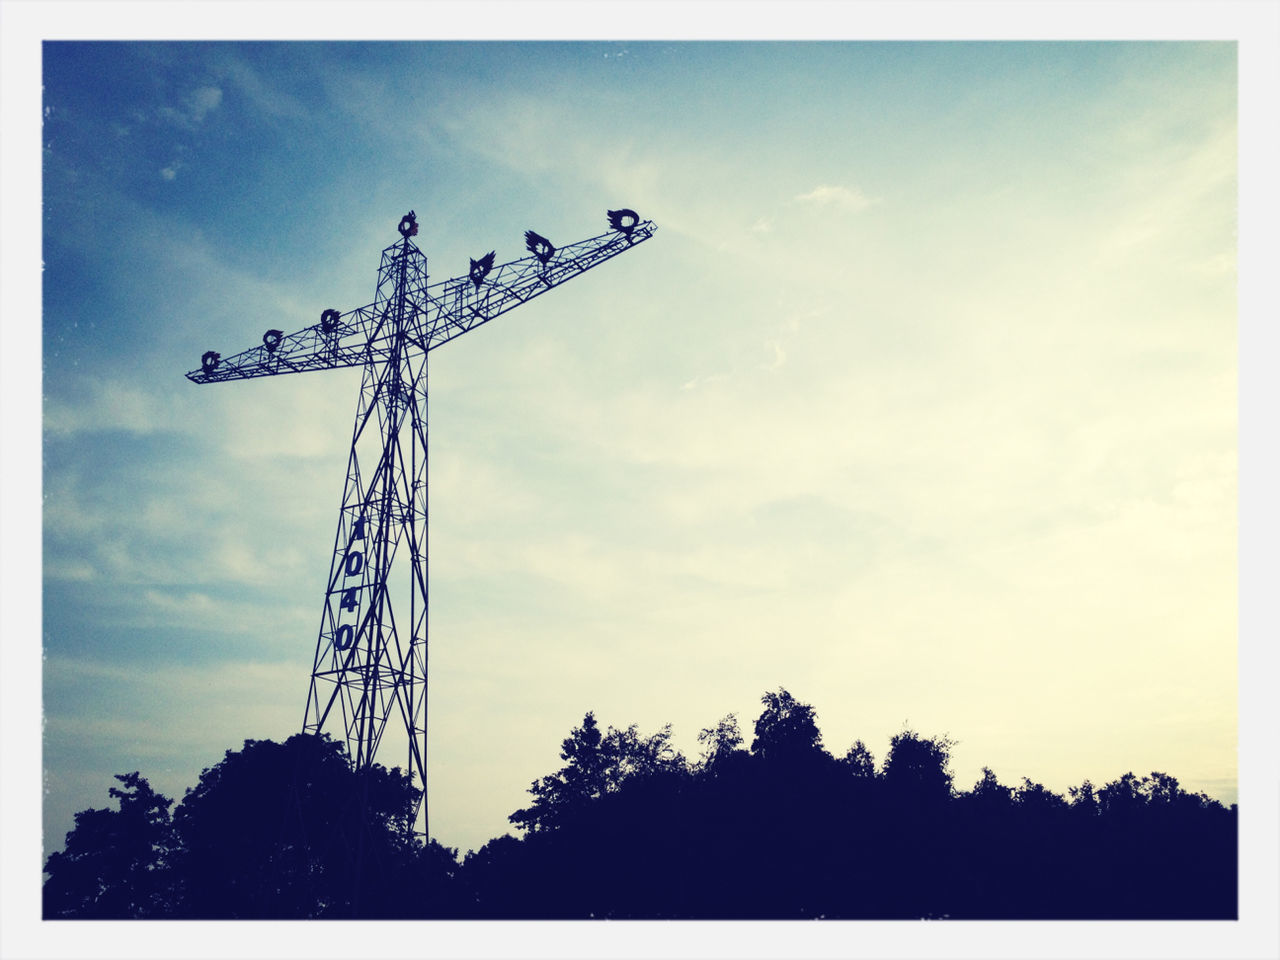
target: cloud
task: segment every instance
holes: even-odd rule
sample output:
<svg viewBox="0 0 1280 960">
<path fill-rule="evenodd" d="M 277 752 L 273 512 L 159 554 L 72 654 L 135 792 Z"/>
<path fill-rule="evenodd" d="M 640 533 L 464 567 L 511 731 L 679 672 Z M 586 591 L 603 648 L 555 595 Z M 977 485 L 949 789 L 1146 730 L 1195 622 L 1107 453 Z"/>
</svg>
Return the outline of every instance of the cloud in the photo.
<svg viewBox="0 0 1280 960">
<path fill-rule="evenodd" d="M 190 130 L 201 124 L 208 114 L 220 106 L 223 94 L 219 87 L 205 86 L 196 89 L 185 98 L 182 108 L 163 106 L 158 109 L 159 116 L 182 128 Z"/>
<path fill-rule="evenodd" d="M 195 122 L 201 122 L 208 113 L 220 105 L 222 98 L 222 92 L 220 88 L 214 87 L 201 87 L 194 91 L 188 99 L 188 104 L 191 117 Z"/>
<path fill-rule="evenodd" d="M 695 390 L 703 386 L 720 382 L 728 379 L 728 374 L 711 374 L 713 375 L 697 376 L 683 383 L 680 388 L 681 391 L 686 391 Z"/>
<path fill-rule="evenodd" d="M 874 203 L 879 202 L 877 198 L 869 198 L 859 189 L 840 186 L 820 185 L 805 194 L 798 195 L 794 198 L 797 202 L 826 207 L 833 207 L 846 212 L 855 213 L 860 212 Z"/>
<path fill-rule="evenodd" d="M 172 181 L 176 179 L 178 169 L 180 165 L 175 163 L 167 167 L 163 168 L 160 172 L 161 177 L 167 181 Z"/>
<path fill-rule="evenodd" d="M 165 430 L 181 430 L 197 405 L 192 397 L 178 399 L 142 384 L 108 375 L 94 378 L 84 377 L 83 393 L 76 398 L 53 396 L 45 398 L 43 428 L 48 436 L 64 438 L 89 432 L 119 430 L 137 434 L 149 434 Z"/>
<path fill-rule="evenodd" d="M 229 50 L 219 50 L 221 57 L 219 64 L 222 75 L 228 80 L 242 99 L 246 100 L 262 113 L 269 116 L 297 119 L 305 117 L 307 113 L 305 107 L 295 98 L 286 93 L 279 85 L 266 82 L 257 71 Z"/>
</svg>

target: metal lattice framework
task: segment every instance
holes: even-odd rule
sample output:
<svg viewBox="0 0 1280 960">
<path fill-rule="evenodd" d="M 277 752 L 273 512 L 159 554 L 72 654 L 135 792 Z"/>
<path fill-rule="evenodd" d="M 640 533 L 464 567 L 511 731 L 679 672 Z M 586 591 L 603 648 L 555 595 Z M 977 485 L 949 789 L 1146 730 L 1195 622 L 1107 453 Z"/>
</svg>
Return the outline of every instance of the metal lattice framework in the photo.
<svg viewBox="0 0 1280 960">
<path fill-rule="evenodd" d="M 382 251 L 374 302 L 348 311 L 324 310 L 318 324 L 290 334 L 268 329 L 261 344 L 226 358 L 210 350 L 186 377 L 199 384 L 362 365 L 363 372 L 337 530 L 303 724 L 303 732 L 318 733 L 328 724 L 340 724 L 352 764 L 359 770 L 371 765 L 389 724 L 397 717 L 408 737 L 408 771 L 415 781 L 425 835 L 427 716 L 428 566 L 427 545 L 427 356 L 428 352 L 650 238 L 656 227 L 630 210 L 608 211 L 609 232 L 559 248 L 531 230 L 525 234 L 529 257 L 494 266 L 492 253 L 472 262 L 469 274 L 428 285 L 427 259 L 410 239 L 418 233 L 413 211 L 399 221 L 400 240 Z"/>
</svg>

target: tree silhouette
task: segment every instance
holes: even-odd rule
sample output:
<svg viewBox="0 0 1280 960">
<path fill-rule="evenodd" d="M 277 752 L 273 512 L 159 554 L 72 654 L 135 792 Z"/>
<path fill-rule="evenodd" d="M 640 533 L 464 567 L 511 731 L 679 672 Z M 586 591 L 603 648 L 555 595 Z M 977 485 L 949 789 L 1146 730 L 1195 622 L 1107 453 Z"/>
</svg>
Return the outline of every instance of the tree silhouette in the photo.
<svg viewBox="0 0 1280 960">
<path fill-rule="evenodd" d="M 624 729 L 609 728 L 601 746 L 605 762 L 605 791 L 616 792 L 626 783 L 661 774 L 684 770 L 686 765 L 684 758 L 671 744 L 672 732 L 670 723 L 648 737 L 641 736 L 635 723 Z"/>
<path fill-rule="evenodd" d="M 946 737 L 924 738 L 908 728 L 892 737 L 884 764 L 883 775 L 886 785 L 897 794 L 917 800 L 939 801 L 951 797 L 952 775 L 948 766 L 954 741 Z"/>
<path fill-rule="evenodd" d="M 761 699 L 766 707 L 754 724 L 755 737 L 751 746 L 751 752 L 767 759 L 791 758 L 813 754 L 821 750 L 822 744 L 814 710 L 810 705 L 800 703 L 784 687 L 775 692 L 766 692 Z"/>
<path fill-rule="evenodd" d="M 671 745 L 671 729 L 669 724 L 650 737 L 641 737 L 635 724 L 621 730 L 610 727 L 606 735 L 601 734 L 593 713 L 587 712 L 581 727 L 575 727 L 562 743 L 560 757 L 568 763 L 558 771 L 533 783 L 529 791 L 535 798 L 533 804 L 510 815 L 509 822 L 534 832 L 553 829 L 570 819 L 583 816 L 591 802 L 618 791 L 625 782 L 685 769 L 685 760 Z"/>
<path fill-rule="evenodd" d="M 298 734 L 281 743 L 247 740 L 241 751 L 228 751 L 222 761 L 202 772 L 198 785 L 189 791 L 173 816 L 179 847 L 175 863 L 183 880 L 182 913 L 189 917 L 257 919 L 290 917 L 413 916 L 421 906 L 406 898 L 405 882 L 418 866 L 412 828 L 414 794 L 408 775 L 376 765 L 359 774 L 350 768 L 342 744 L 326 736 Z"/>
<path fill-rule="evenodd" d="M 708 770 L 727 759 L 731 755 L 741 749 L 743 740 L 736 717 L 731 713 L 719 720 L 714 727 L 702 729 L 698 735 L 699 742 L 705 744 L 702 756 L 699 762 L 699 770 Z"/>
<path fill-rule="evenodd" d="M 954 740 L 904 729 L 891 738 L 881 769 L 860 739 L 838 760 L 823 747 L 814 708 L 781 689 L 763 695 L 750 752 L 732 714 L 701 731 L 702 757 L 692 765 L 674 748 L 669 725 L 646 737 L 634 725 L 603 731 L 590 711 L 561 744 L 563 767 L 531 784 L 532 803 L 509 817 L 523 835 L 496 837 L 458 863 L 456 852 L 412 834 L 413 790 L 400 770 L 351 771 L 341 744 L 326 737 L 296 736 L 283 743 L 250 740 L 205 771 L 175 810 L 136 773 L 120 776 L 119 810 L 83 810 L 63 850 L 46 863 L 45 908 L 47 917 L 337 918 L 341 917 L 538 919 L 701 918 L 1227 919 L 1236 916 L 1236 809 L 1187 791 L 1168 773 L 1126 774 L 1097 789 L 1089 780 L 1061 794 L 1024 776 L 1017 788 L 1004 785 L 989 767 L 968 791 L 956 790 L 949 766 Z"/>
<path fill-rule="evenodd" d="M 875 763 L 873 754 L 860 739 L 854 742 L 844 756 L 842 762 L 853 777 L 864 779 L 875 777 Z"/>
<path fill-rule="evenodd" d="M 43 887 L 43 914 L 46 919 L 72 918 L 107 919 L 162 917 L 171 912 L 169 858 L 172 851 L 173 837 L 169 808 L 174 801 L 154 792 L 146 779 L 136 772 L 115 776 L 123 788 L 110 787 L 108 795 L 119 800 L 120 810 L 88 809 L 75 814 L 75 828 L 67 834 L 64 850 L 50 855 L 43 870 L 50 876 Z"/>
<path fill-rule="evenodd" d="M 535 798 L 530 807 L 513 812 L 508 819 L 515 825 L 535 832 L 555 828 L 563 820 L 580 812 L 590 800 L 600 797 L 606 790 L 606 759 L 601 749 L 602 735 L 592 712 L 587 712 L 581 727 L 573 728 L 569 737 L 562 742 L 560 757 L 568 763 L 557 772 L 532 783 L 529 791 Z"/>
</svg>

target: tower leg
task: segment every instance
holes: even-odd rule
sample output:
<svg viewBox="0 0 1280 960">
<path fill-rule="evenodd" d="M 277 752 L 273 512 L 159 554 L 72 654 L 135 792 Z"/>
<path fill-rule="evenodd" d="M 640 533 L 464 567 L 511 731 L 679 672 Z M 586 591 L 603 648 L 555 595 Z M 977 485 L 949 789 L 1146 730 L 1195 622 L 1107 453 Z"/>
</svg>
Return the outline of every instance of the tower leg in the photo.
<svg viewBox="0 0 1280 960">
<path fill-rule="evenodd" d="M 404 725 L 391 724 L 408 739 L 407 770 L 419 795 L 415 815 L 425 834 L 427 645 L 427 352 L 413 345 L 424 343 L 420 322 L 425 313 L 426 258 L 406 240 L 384 252 L 375 304 L 388 353 L 371 357 L 365 367 L 303 725 L 304 732 L 316 733 L 340 723 L 350 759 L 357 771 L 370 767 L 394 712 Z M 409 601 L 399 626 L 392 596 Z"/>
</svg>

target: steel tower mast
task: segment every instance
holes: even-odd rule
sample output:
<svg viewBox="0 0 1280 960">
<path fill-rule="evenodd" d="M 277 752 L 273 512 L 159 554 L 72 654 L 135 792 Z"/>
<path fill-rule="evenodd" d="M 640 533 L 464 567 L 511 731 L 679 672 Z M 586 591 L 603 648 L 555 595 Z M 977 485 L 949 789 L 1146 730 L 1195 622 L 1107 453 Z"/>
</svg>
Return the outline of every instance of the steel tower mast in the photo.
<svg viewBox="0 0 1280 960">
<path fill-rule="evenodd" d="M 201 368 L 185 375 L 197 384 L 356 366 L 364 368 L 302 731 L 312 733 L 340 725 L 352 764 L 358 771 L 371 765 L 388 725 L 402 725 L 408 740 L 408 770 L 416 787 L 426 835 L 427 668 L 428 628 L 427 485 L 428 473 L 427 354 L 437 347 L 652 237 L 656 227 L 628 209 L 608 211 L 609 232 L 559 248 L 531 230 L 524 235 L 530 256 L 494 267 L 494 252 L 472 261 L 467 275 L 428 285 L 427 259 L 412 240 L 419 230 L 412 210 L 397 225 L 402 239 L 382 251 L 374 302 L 345 312 L 324 309 L 318 324 L 288 335 L 271 328 L 260 344 L 226 358 L 211 350 L 202 355 Z"/>
</svg>

